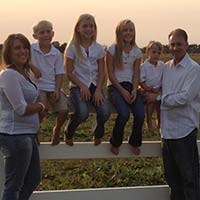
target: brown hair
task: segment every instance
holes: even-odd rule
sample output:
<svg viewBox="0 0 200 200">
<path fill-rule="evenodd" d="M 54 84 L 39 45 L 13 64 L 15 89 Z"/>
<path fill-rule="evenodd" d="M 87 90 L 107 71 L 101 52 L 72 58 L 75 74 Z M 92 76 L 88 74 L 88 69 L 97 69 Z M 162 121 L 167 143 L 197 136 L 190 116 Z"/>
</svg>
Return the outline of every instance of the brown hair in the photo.
<svg viewBox="0 0 200 200">
<path fill-rule="evenodd" d="M 177 29 L 176 29 L 170 32 L 169 36 L 168 34 L 168 39 L 170 39 L 170 37 L 175 35 L 178 36 L 182 36 L 187 43 L 188 41 L 188 36 L 185 30 L 179 28 Z"/>
<path fill-rule="evenodd" d="M 29 50 L 29 60 L 31 57 L 31 53 L 30 53 L 31 51 L 30 50 L 31 46 L 29 40 L 23 35 L 19 33 L 17 34 L 13 34 L 9 35 L 7 39 L 5 41 L 3 45 L 2 58 L 3 65 L 6 66 L 13 64 L 11 56 L 11 51 L 15 40 L 20 40 L 24 46 L 25 48 Z M 24 67 L 26 67 L 27 71 L 30 68 L 28 64 L 28 62 L 27 62 Z"/>
</svg>

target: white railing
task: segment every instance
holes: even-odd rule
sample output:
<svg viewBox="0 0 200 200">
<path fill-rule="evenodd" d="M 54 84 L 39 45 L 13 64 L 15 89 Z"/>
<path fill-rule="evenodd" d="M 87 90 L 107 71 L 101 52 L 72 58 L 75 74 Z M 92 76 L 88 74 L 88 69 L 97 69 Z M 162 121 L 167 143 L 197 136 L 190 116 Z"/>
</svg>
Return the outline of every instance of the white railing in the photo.
<svg viewBox="0 0 200 200">
<path fill-rule="evenodd" d="M 32 195 L 31 200 L 86 200 L 108 200 L 112 199 L 119 200 L 123 199 L 124 200 L 156 200 L 169 200 L 169 188 L 165 185 L 161 185 L 157 186 L 124 187 L 114 188 L 106 188 L 80 189 L 70 190 L 48 191 L 37 191 Z M 135 157 L 130 151 L 130 146 L 126 143 L 121 146 L 119 155 L 117 156 L 113 155 L 110 151 L 110 143 L 103 143 L 99 146 L 95 146 L 91 143 L 80 142 L 71 147 L 62 143 L 59 145 L 53 147 L 48 143 L 42 143 L 39 148 L 40 150 L 40 156 L 42 160 L 59 159 L 87 159 L 110 158 L 130 158 Z M 161 157 L 161 145 L 159 141 L 144 141 L 141 150 L 141 154 L 137 157 Z M 3 160 L 1 155 L 0 157 L 0 189 L 2 188 L 3 178 Z M 200 141 L 198 141 L 198 147 L 200 151 Z"/>
</svg>

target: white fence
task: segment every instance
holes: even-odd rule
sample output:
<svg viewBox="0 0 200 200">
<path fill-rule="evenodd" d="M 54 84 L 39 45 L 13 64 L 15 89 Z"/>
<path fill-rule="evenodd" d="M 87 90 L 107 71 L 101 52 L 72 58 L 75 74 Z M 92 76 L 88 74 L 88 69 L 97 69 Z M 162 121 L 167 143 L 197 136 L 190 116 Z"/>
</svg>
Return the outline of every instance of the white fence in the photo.
<svg viewBox="0 0 200 200">
<path fill-rule="evenodd" d="M 127 187 L 112 188 L 78 189 L 72 190 L 50 191 L 37 191 L 32 195 L 31 200 L 86 200 L 109 200 L 113 199 L 118 200 L 147 200 L 169 200 L 169 188 L 165 185 L 159 185 L 161 186 Z M 120 152 L 118 156 L 113 155 L 110 151 L 110 143 L 104 143 L 98 146 L 94 146 L 93 143 L 77 143 L 72 147 L 69 146 L 62 143 L 59 145 L 53 147 L 48 143 L 42 143 L 39 148 L 40 148 L 40 155 L 42 160 L 59 159 L 87 159 L 110 158 L 130 158 L 135 157 L 130 151 L 130 146 L 126 143 L 121 146 Z M 159 141 L 144 141 L 141 150 L 141 154 L 137 157 L 161 157 L 161 145 Z M 3 159 L 0 155 L 0 189 L 2 188 L 3 180 Z M 200 151 L 200 141 L 198 141 L 198 147 Z"/>
</svg>

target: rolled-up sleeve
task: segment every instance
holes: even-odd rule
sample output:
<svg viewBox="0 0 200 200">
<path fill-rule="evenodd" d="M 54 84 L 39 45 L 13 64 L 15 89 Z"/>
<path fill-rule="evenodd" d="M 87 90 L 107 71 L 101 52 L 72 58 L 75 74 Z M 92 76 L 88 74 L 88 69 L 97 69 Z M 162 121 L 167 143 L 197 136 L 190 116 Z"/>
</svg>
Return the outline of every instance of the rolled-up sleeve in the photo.
<svg viewBox="0 0 200 200">
<path fill-rule="evenodd" d="M 16 76 L 15 72 L 9 71 L 9 72 L 4 74 L 2 78 L 3 86 L 3 90 L 5 94 L 5 95 L 8 99 L 8 100 L 12 106 L 15 112 L 19 115 L 23 115 L 25 112 L 27 104 L 24 98 L 24 94 L 23 94 L 21 86 L 17 76 Z"/>
</svg>

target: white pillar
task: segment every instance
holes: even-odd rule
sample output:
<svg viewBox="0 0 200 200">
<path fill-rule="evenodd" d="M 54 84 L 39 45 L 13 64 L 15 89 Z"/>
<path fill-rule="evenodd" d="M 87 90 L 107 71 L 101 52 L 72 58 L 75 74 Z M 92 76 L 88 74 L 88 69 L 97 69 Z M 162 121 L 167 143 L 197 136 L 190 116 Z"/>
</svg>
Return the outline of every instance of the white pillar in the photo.
<svg viewBox="0 0 200 200">
<path fill-rule="evenodd" d="M 3 188 L 4 180 L 4 162 L 2 153 L 0 151 L 0 199 L 1 197 Z"/>
</svg>

